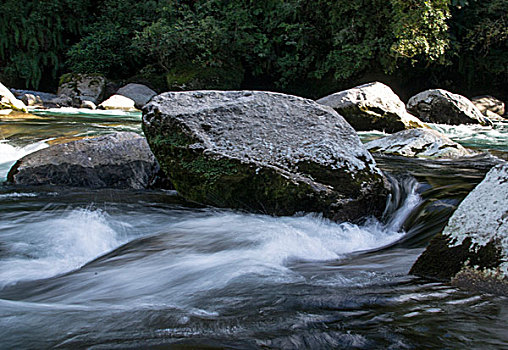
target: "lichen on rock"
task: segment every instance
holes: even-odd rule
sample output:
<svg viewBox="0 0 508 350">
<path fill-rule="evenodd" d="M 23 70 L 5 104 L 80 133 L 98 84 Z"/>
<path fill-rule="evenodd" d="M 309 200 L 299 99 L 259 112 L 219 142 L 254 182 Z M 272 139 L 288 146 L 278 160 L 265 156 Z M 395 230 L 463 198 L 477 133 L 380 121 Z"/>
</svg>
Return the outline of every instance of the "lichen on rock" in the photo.
<svg viewBox="0 0 508 350">
<path fill-rule="evenodd" d="M 337 220 L 357 220 L 369 214 L 379 215 L 383 211 L 388 189 L 386 179 L 376 167 L 373 158 L 365 149 L 354 131 L 344 119 L 330 108 L 302 98 L 277 93 L 244 91 L 193 91 L 189 92 L 168 92 L 155 97 L 144 109 L 143 126 L 147 139 L 159 162 L 181 195 L 192 201 L 218 206 L 234 208 L 277 215 L 290 215 L 299 211 L 318 212 Z"/>
<path fill-rule="evenodd" d="M 431 277 L 449 280 L 456 277 L 459 272 L 465 269 L 472 269 L 486 278 L 490 275 L 494 278 L 508 282 L 508 163 L 503 163 L 491 169 L 484 179 L 461 203 L 450 219 L 443 232 L 434 238 L 424 252 L 418 259 L 411 269 L 411 273 Z M 467 274 L 461 277 L 463 281 Z"/>
</svg>

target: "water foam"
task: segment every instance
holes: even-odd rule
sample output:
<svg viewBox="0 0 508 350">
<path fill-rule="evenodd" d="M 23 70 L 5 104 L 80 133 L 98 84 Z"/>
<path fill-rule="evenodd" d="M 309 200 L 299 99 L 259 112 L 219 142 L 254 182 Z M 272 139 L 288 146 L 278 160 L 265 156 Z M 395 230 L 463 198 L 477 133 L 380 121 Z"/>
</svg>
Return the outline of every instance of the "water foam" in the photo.
<svg viewBox="0 0 508 350">
<path fill-rule="evenodd" d="M 107 215 L 97 210 L 93 211 L 88 209 L 76 209 L 59 214 L 43 212 L 24 218 L 26 224 L 19 226 L 3 223 L 2 247 L 8 254 L 0 266 L 0 283 L 4 285 L 23 280 L 31 280 L 49 277 L 78 268 L 88 261 L 122 244 L 122 239 L 108 223 Z"/>
<path fill-rule="evenodd" d="M 16 161 L 26 155 L 45 148 L 50 147 L 43 141 L 37 142 L 23 147 L 19 147 L 8 144 L 6 140 L 0 140 L 0 182 L 5 181 L 9 170 Z"/>
</svg>

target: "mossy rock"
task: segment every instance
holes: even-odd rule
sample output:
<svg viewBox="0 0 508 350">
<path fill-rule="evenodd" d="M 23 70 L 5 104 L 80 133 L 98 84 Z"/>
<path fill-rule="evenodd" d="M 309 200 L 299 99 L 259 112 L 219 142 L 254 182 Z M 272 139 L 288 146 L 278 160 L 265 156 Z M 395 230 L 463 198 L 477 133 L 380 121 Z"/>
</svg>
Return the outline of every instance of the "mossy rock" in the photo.
<svg viewBox="0 0 508 350">
<path fill-rule="evenodd" d="M 143 130 L 156 157 L 178 192 L 188 200 L 220 207 L 239 209 L 274 215 L 291 215 L 297 212 L 318 212 L 329 218 L 339 221 L 356 221 L 368 215 L 379 215 L 383 212 L 388 191 L 386 179 L 376 167 L 373 159 L 363 146 L 352 128 L 335 112 L 310 100 L 276 93 L 243 91 L 194 91 L 190 92 L 168 92 L 155 97 L 143 110 Z"/>
</svg>

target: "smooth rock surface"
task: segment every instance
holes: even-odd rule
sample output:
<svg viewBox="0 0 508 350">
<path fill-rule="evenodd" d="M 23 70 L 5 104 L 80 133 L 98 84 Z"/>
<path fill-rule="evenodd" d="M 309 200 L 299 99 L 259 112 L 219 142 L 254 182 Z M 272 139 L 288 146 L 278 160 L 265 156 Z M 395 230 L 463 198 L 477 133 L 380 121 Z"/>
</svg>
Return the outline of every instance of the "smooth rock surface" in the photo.
<svg viewBox="0 0 508 350">
<path fill-rule="evenodd" d="M 487 95 L 483 96 L 478 96 L 471 99 L 472 103 L 479 109 L 481 113 L 488 117 L 489 117 L 489 112 L 496 114 L 499 116 L 503 116 L 505 113 L 505 105 L 502 101 L 492 96 Z"/>
<path fill-rule="evenodd" d="M 462 146 L 437 131 L 430 129 L 412 129 L 398 132 L 394 134 L 378 139 L 369 142 L 365 144 L 366 148 L 372 152 L 379 152 L 387 154 L 398 155 L 408 157 L 431 158 L 455 158 L 473 155 L 474 153 L 466 149 Z"/>
<path fill-rule="evenodd" d="M 143 128 L 148 141 L 162 168 L 171 180 L 178 192 L 187 199 L 200 203 L 277 215 L 290 215 L 300 211 L 323 213 L 327 217 L 336 220 L 357 220 L 370 214 L 379 215 L 384 209 L 388 188 L 386 180 L 350 125 L 332 109 L 303 98 L 276 93 L 247 91 L 193 91 L 189 92 L 169 92 L 156 96 L 143 108 Z"/>
<path fill-rule="evenodd" d="M 26 113 L 26 106 L 22 101 L 17 99 L 11 91 L 1 83 L 0 84 L 0 109 L 9 109 L 19 111 L 25 111 Z"/>
<path fill-rule="evenodd" d="M 482 114 L 478 108 L 468 99 L 462 95 L 454 94 L 448 91 L 441 89 L 431 89 L 422 92 L 410 98 L 407 104 L 407 110 L 412 113 L 425 122 L 456 125 L 465 124 L 471 124 L 492 125 L 492 122 Z"/>
<path fill-rule="evenodd" d="M 424 276 L 442 279 L 452 279 L 460 285 L 472 287 L 482 285 L 490 291 L 508 295 L 508 163 L 504 163 L 491 169 L 484 179 L 461 203 L 450 219 L 443 232 L 434 238 L 428 247 L 412 267 L 411 273 Z"/>
<path fill-rule="evenodd" d="M 124 96 L 118 95 L 114 95 L 109 98 L 101 103 L 98 107 L 100 109 L 113 110 L 134 111 L 136 110 L 135 106 L 135 102 L 131 99 Z"/>
<path fill-rule="evenodd" d="M 93 102 L 94 104 L 98 104 L 101 100 L 103 96 L 106 83 L 106 79 L 102 76 L 94 74 L 67 74 L 61 77 L 62 82 L 58 88 L 57 95 L 65 95 L 78 102 L 77 108 L 81 103 L 81 101 L 86 100 Z"/>
<path fill-rule="evenodd" d="M 152 97 L 156 96 L 157 94 L 156 92 L 145 85 L 141 84 L 131 83 L 120 88 L 116 93 L 117 95 L 121 95 L 126 97 L 134 101 L 136 108 L 141 109 L 144 105 L 150 101 Z"/>
<path fill-rule="evenodd" d="M 379 82 L 374 82 L 336 93 L 317 100 L 318 103 L 331 107 L 344 117 L 353 127 L 356 131 L 366 131 L 375 130 L 384 131 L 389 133 L 414 128 L 421 128 L 426 126 L 419 119 L 408 113 L 403 102 L 400 99 L 389 87 Z"/>
<path fill-rule="evenodd" d="M 42 100 L 39 96 L 31 94 L 24 94 L 21 99 L 23 103 L 27 106 L 41 106 L 43 105 L 43 101 Z"/>
<path fill-rule="evenodd" d="M 160 169 L 144 137 L 132 132 L 120 132 L 114 134 L 60 144 L 32 153 L 22 158 L 13 166 L 8 175 L 8 181 L 15 184 L 28 185 L 61 185 L 77 187 L 100 188 L 125 188 L 142 189 L 148 187 Z"/>
</svg>

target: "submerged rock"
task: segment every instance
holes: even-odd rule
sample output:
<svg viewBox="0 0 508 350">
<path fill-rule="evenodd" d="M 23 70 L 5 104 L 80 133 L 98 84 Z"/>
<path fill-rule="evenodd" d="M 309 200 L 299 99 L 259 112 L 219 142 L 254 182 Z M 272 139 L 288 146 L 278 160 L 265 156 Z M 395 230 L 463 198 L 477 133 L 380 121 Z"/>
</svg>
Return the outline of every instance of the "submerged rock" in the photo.
<svg viewBox="0 0 508 350">
<path fill-rule="evenodd" d="M 408 113 L 403 102 L 400 99 L 389 87 L 379 82 L 374 82 L 336 93 L 317 100 L 318 103 L 332 107 L 348 121 L 356 131 L 365 131 L 376 130 L 385 131 L 389 133 L 414 128 L 421 128 L 426 126 L 419 119 Z"/>
<path fill-rule="evenodd" d="M 409 157 L 432 158 L 455 158 L 473 155 L 473 152 L 469 151 L 459 144 L 453 141 L 444 135 L 432 129 L 412 129 L 402 131 L 382 138 L 371 141 L 365 144 L 366 148 L 372 152 L 378 152 Z"/>
<path fill-rule="evenodd" d="M 17 99 L 12 92 L 1 83 L 0 84 L 0 110 L 4 109 L 8 109 L 18 111 L 22 111 L 26 112 L 27 111 L 26 106 L 22 101 Z"/>
<path fill-rule="evenodd" d="M 113 110 L 134 111 L 136 110 L 134 101 L 131 99 L 121 95 L 114 95 L 109 98 L 101 103 L 98 107 L 100 109 Z"/>
<path fill-rule="evenodd" d="M 114 134 L 60 144 L 32 153 L 22 158 L 13 166 L 8 175 L 8 181 L 15 184 L 28 185 L 62 185 L 78 187 L 99 188 L 125 188 L 142 189 L 148 187 L 157 175 L 159 167 L 144 137 L 132 132 L 120 132 Z"/>
<path fill-rule="evenodd" d="M 422 120 L 426 122 L 455 125 L 464 124 L 471 124 L 492 125 L 492 123 L 488 118 L 484 117 L 480 111 L 470 100 L 463 96 L 440 89 L 431 89 L 422 92 L 410 98 L 407 105 L 408 111 L 412 113 Z"/>
<path fill-rule="evenodd" d="M 83 100 L 91 101 L 95 104 L 99 103 L 103 97 L 106 83 L 106 80 L 103 76 L 95 74 L 69 74 L 62 75 L 57 93 L 59 96 L 64 95 L 72 99 L 78 108 Z"/>
<path fill-rule="evenodd" d="M 410 273 L 423 276 L 448 280 L 452 279 L 459 286 L 508 295 L 508 162 L 492 168 L 484 179 L 461 203 L 450 219 L 443 232 L 431 240 L 430 244 L 413 266 Z"/>
<path fill-rule="evenodd" d="M 157 93 L 145 85 L 141 84 L 130 83 L 120 88 L 116 93 L 117 95 L 121 95 L 126 97 L 134 101 L 136 108 L 140 109 L 154 97 Z"/>
<path fill-rule="evenodd" d="M 276 215 L 290 215 L 300 211 L 323 213 L 326 217 L 338 220 L 356 220 L 371 214 L 377 215 L 382 213 L 388 191 L 386 180 L 350 125 L 339 115 L 331 109 L 307 99 L 277 93 L 245 91 L 193 91 L 189 92 L 168 92 L 155 97 L 143 110 L 143 129 L 150 145 L 165 172 L 181 195 L 192 201 L 216 206 L 242 209 Z"/>
</svg>

